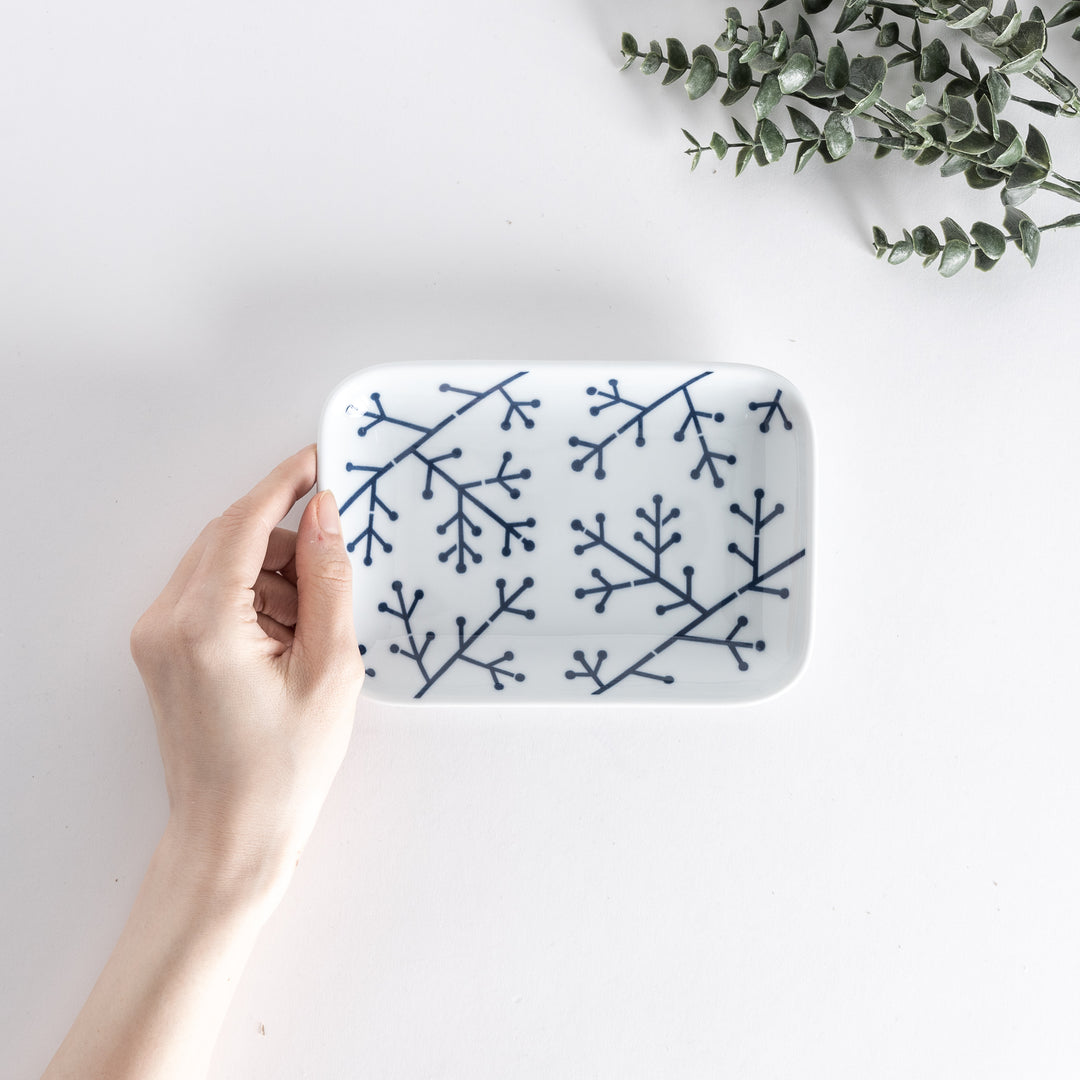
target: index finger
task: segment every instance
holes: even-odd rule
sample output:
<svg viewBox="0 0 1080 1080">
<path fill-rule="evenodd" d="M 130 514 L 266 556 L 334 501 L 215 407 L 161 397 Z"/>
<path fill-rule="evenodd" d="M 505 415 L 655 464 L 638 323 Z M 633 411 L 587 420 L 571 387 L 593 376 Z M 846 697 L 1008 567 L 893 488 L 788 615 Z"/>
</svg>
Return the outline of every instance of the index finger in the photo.
<svg viewBox="0 0 1080 1080">
<path fill-rule="evenodd" d="M 211 530 L 198 567 L 213 584 L 226 588 L 251 589 L 263 565 L 269 541 L 275 527 L 314 484 L 316 476 L 316 453 L 314 443 L 284 461 L 223 513 Z"/>
</svg>

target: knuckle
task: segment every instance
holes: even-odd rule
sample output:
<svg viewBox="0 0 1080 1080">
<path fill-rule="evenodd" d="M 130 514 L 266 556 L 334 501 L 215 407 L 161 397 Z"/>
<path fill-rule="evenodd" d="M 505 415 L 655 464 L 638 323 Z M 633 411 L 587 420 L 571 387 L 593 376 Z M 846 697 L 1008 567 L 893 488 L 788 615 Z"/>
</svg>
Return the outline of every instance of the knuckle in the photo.
<svg viewBox="0 0 1080 1080">
<path fill-rule="evenodd" d="M 129 645 L 132 657 L 138 667 L 142 667 L 152 660 L 157 650 L 159 635 L 153 610 L 149 609 L 137 620 L 131 631 Z"/>
</svg>

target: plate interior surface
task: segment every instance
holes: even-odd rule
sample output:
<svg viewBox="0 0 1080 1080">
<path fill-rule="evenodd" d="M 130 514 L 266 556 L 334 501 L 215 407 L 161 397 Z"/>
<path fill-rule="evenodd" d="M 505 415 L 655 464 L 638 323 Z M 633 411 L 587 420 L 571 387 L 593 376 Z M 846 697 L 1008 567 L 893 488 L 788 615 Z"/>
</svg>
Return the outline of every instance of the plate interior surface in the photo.
<svg viewBox="0 0 1080 1080">
<path fill-rule="evenodd" d="M 421 704 L 705 704 L 746 702 L 772 695 L 793 680 L 805 661 L 810 625 L 811 440 L 807 414 L 796 388 L 769 370 L 744 365 L 614 364 L 549 363 L 528 369 L 478 364 L 382 365 L 362 370 L 336 388 L 325 408 L 319 435 L 319 485 L 337 498 L 353 568 L 355 629 L 368 671 L 364 695 L 379 701 Z"/>
</svg>

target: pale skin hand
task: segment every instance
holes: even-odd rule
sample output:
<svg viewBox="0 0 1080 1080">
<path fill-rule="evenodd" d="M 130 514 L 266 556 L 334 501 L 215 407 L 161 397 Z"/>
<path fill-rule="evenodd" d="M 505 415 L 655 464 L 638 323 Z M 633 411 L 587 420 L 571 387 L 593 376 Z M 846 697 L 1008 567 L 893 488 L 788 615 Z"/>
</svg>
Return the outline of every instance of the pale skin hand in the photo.
<svg viewBox="0 0 1080 1080">
<path fill-rule="evenodd" d="M 352 624 L 351 575 L 333 495 L 324 492 L 308 502 L 296 533 L 274 526 L 311 487 L 315 478 L 315 447 L 309 447 L 287 460 L 201 532 L 159 597 L 136 624 L 130 644 L 154 711 L 171 812 L 123 934 L 76 1022 L 42 1079 L 193 1080 L 205 1076 L 218 1031 L 257 934 L 286 889 L 349 743 L 363 671 Z"/>
</svg>

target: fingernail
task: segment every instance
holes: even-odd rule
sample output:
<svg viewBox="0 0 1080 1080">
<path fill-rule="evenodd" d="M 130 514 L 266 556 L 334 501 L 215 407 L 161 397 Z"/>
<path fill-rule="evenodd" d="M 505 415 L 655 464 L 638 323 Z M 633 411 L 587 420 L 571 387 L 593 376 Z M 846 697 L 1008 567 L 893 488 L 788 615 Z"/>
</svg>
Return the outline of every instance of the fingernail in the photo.
<svg viewBox="0 0 1080 1080">
<path fill-rule="evenodd" d="M 338 536 L 341 532 L 340 518 L 334 496 L 330 490 L 320 493 L 316 507 L 316 516 L 318 524 L 323 533 L 330 536 Z"/>
</svg>

